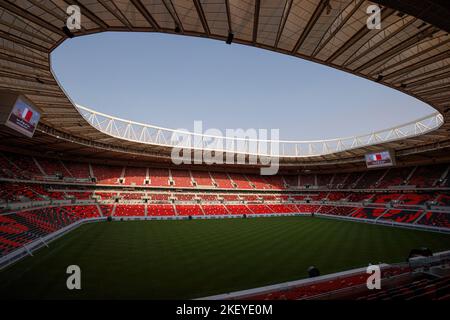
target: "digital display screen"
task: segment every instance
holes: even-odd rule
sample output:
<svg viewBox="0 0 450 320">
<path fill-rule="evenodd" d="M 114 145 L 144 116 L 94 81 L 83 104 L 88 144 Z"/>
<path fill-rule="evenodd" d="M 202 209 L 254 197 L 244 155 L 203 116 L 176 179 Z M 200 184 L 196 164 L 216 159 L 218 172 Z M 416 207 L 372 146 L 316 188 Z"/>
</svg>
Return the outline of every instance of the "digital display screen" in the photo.
<svg viewBox="0 0 450 320">
<path fill-rule="evenodd" d="M 40 113 L 36 109 L 19 97 L 16 102 L 5 125 L 31 138 L 32 137 L 40 119 Z"/>
<path fill-rule="evenodd" d="M 382 167 L 393 166 L 394 162 L 393 157 L 390 151 L 383 151 L 381 152 L 373 153 L 365 155 L 366 164 L 368 168 L 373 168 Z"/>
</svg>

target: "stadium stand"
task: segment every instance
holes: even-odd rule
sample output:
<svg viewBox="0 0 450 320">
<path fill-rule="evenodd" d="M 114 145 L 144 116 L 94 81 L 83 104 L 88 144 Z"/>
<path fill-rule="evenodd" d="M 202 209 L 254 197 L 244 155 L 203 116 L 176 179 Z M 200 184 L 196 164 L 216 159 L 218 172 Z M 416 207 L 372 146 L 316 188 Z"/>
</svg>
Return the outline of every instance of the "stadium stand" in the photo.
<svg viewBox="0 0 450 320">
<path fill-rule="evenodd" d="M 113 166 L 107 166 L 97 165 L 93 164 L 92 167 L 94 174 L 95 179 L 96 177 L 97 184 L 101 184 L 112 185 L 119 184 L 119 180 L 121 177 L 124 169 L 123 167 Z"/>
<path fill-rule="evenodd" d="M 414 168 L 408 167 L 405 168 L 391 168 L 386 170 L 388 170 L 386 174 L 378 186 L 379 189 L 388 188 L 394 186 L 406 185 L 407 179 L 411 173 L 413 169 Z"/>
<path fill-rule="evenodd" d="M 297 208 L 299 213 L 315 213 L 318 208 L 318 206 L 312 205 L 296 205 Z"/>
<path fill-rule="evenodd" d="M 70 224 L 79 219 L 79 217 L 68 214 L 61 208 L 45 208 L 29 211 L 17 212 L 13 214 L 4 215 L 0 215 L 0 252 L 2 256 L 30 242 Z"/>
<path fill-rule="evenodd" d="M 226 207 L 227 206 L 221 205 L 202 205 L 203 213 L 204 211 L 205 215 L 228 215 L 229 213 L 229 212 Z"/>
<path fill-rule="evenodd" d="M 218 199 L 216 194 L 201 194 L 197 196 L 204 201 L 217 201 Z"/>
<path fill-rule="evenodd" d="M 245 175 L 245 176 L 250 183 L 251 184 L 252 184 L 255 189 L 263 190 L 266 189 L 271 189 L 271 185 L 269 184 L 265 178 L 265 177 L 253 175 Z"/>
<path fill-rule="evenodd" d="M 432 280 L 428 279 L 417 280 L 398 287 L 391 288 L 382 292 L 358 298 L 358 300 L 396 300 L 400 299 L 408 301 L 411 301 L 424 298 L 436 300 L 444 299 L 444 298 L 448 300 L 448 288 L 450 285 L 450 277 L 442 279 L 437 278 Z"/>
<path fill-rule="evenodd" d="M 446 228 L 450 228 L 450 213 L 448 212 L 433 212 L 429 211 L 416 223 L 429 226 L 443 227 Z"/>
<path fill-rule="evenodd" d="M 327 192 L 318 192 L 320 193 L 315 193 L 309 194 L 306 198 L 311 200 L 312 201 L 316 201 L 325 200 L 328 194 Z"/>
<path fill-rule="evenodd" d="M 345 192 L 344 191 L 343 196 L 341 199 L 342 202 L 362 202 L 369 199 L 373 197 L 373 195 L 372 193 L 364 192 Z"/>
<path fill-rule="evenodd" d="M 191 171 L 192 173 L 193 180 L 194 180 L 197 186 L 210 187 L 214 186 L 213 185 L 213 182 L 211 178 L 210 173 L 205 171 Z"/>
<path fill-rule="evenodd" d="M 433 201 L 436 197 L 436 195 L 434 194 L 427 194 L 409 193 L 408 193 L 401 195 L 400 202 L 406 205 L 422 205 L 429 201 Z"/>
<path fill-rule="evenodd" d="M 39 176 L 43 174 L 41 170 L 38 167 L 36 163 L 33 158 L 34 157 L 15 154 L 8 153 L 4 155 L 9 159 L 10 163 L 16 166 L 21 170 L 25 172 L 27 172 L 30 177 L 37 176 Z"/>
<path fill-rule="evenodd" d="M 446 164 L 434 167 L 413 167 L 364 172 L 312 175 L 261 177 L 257 175 L 200 171 L 159 169 L 129 166 L 125 167 L 82 163 L 52 159 L 25 157 L 3 152 L 0 157 L 0 162 L 3 166 L 0 177 L 0 212 L 5 221 L 26 221 L 26 227 L 37 227 L 48 233 L 65 224 L 61 220 L 68 223 L 84 219 L 112 216 L 117 217 L 140 217 L 197 216 L 292 214 L 316 214 L 408 224 L 436 228 L 450 228 L 450 196 L 442 183 L 436 181 L 445 182 Z M 47 228 L 37 218 L 39 213 L 47 213 L 46 220 L 51 218 L 48 212 L 52 212 L 56 221 L 53 228 Z M 41 181 L 42 171 L 46 174 L 61 174 L 69 176 L 70 180 Z M 386 190 L 373 191 L 373 187 L 380 188 L 403 185 L 407 189 L 390 192 Z M 417 185 L 428 186 L 429 190 L 421 189 L 417 191 L 404 183 L 408 178 Z M 25 206 L 39 206 L 44 208 L 29 210 L 20 215 L 13 210 Z M 312 184 L 322 187 L 310 190 L 291 187 L 300 181 L 300 187 Z M 420 182 L 414 175 L 428 174 L 429 179 Z M 91 171 L 96 178 L 96 183 L 88 181 Z M 190 191 L 179 192 L 178 188 L 189 188 Z M 357 189 L 344 189 L 350 185 Z M 150 184 L 144 184 L 148 177 Z M 12 239 L 4 236 L 6 242 Z M 8 253 L 13 249 L 8 245 Z M 27 169 L 22 171 L 19 166 Z M 28 216 L 34 219 L 24 219 Z"/>
<path fill-rule="evenodd" d="M 113 213 L 114 205 L 99 205 L 100 212 L 101 212 L 103 216 L 107 217 L 112 215 Z"/>
<path fill-rule="evenodd" d="M 340 188 L 353 189 L 355 189 L 355 187 L 359 181 L 359 180 L 363 178 L 365 174 L 365 172 L 355 172 L 347 175 L 344 182 L 342 183 Z"/>
<path fill-rule="evenodd" d="M 334 278 L 326 278 L 322 280 L 306 282 L 303 284 L 289 286 L 283 289 L 273 290 L 269 290 L 269 292 L 258 294 L 248 294 L 235 298 L 254 301 L 263 300 L 299 300 L 308 299 L 328 293 L 342 291 L 343 289 L 361 286 L 366 283 L 368 275 L 362 271 L 355 274 L 341 275 Z M 382 278 L 386 278 L 395 276 L 405 274 L 411 271 L 408 267 L 388 267 L 382 271 Z"/>
<path fill-rule="evenodd" d="M 341 192 L 331 192 L 327 194 L 326 199 L 329 201 L 339 201 L 344 199 L 348 197 L 348 194 Z"/>
<path fill-rule="evenodd" d="M 179 216 L 199 216 L 204 215 L 204 214 L 200 205 L 176 205 L 176 211 Z"/>
<path fill-rule="evenodd" d="M 354 207 L 334 206 L 321 206 L 317 209 L 316 213 L 341 216 L 348 216 L 356 210 L 358 209 Z"/>
<path fill-rule="evenodd" d="M 235 184 L 237 189 L 253 189 L 253 188 L 250 184 L 250 183 L 245 176 L 241 174 L 231 173 L 229 175 L 231 179 Z"/>
<path fill-rule="evenodd" d="M 299 185 L 300 187 L 311 186 L 315 186 L 316 184 L 316 175 L 314 174 L 302 174 L 300 175 L 299 176 Z"/>
<path fill-rule="evenodd" d="M 2 154 L 0 154 L 0 177 L 4 178 L 15 179 L 29 179 L 31 176 L 11 162 L 7 157 Z"/>
<path fill-rule="evenodd" d="M 333 175 L 327 174 L 318 174 L 317 177 L 317 185 L 320 187 L 329 187 L 331 184 L 332 178 L 333 180 Z"/>
<path fill-rule="evenodd" d="M 175 210 L 173 205 L 156 205 L 152 204 L 147 206 L 147 215 L 150 216 L 175 216 L 176 214 Z"/>
<path fill-rule="evenodd" d="M 259 196 L 254 194 L 241 194 L 240 196 L 244 201 L 251 202 L 259 202 Z"/>
<path fill-rule="evenodd" d="M 99 217 L 102 215 L 101 214 L 98 209 L 100 209 L 95 205 L 85 205 L 83 206 L 67 206 L 63 207 L 64 210 L 68 212 L 69 215 L 74 216 L 78 218 L 88 218 Z"/>
<path fill-rule="evenodd" d="M 439 196 L 438 194 L 437 200 L 436 200 L 439 205 L 446 206 L 450 206 L 450 195 L 446 194 L 440 194 Z"/>
<path fill-rule="evenodd" d="M 63 192 L 58 192 L 47 191 L 40 193 L 43 194 L 48 198 L 54 200 L 63 200 L 70 197 L 70 195 L 77 194 L 77 195 L 80 193 L 71 193 L 67 194 Z M 90 193 L 88 193 L 87 198 L 77 198 L 80 199 L 89 199 L 90 195 Z"/>
<path fill-rule="evenodd" d="M 367 189 L 376 188 L 378 184 L 377 184 L 384 175 L 386 171 L 379 170 L 376 170 L 372 171 L 368 171 L 364 174 L 362 176 L 355 185 L 354 188 L 357 189 Z"/>
<path fill-rule="evenodd" d="M 267 206 L 271 212 L 276 213 L 295 213 L 296 211 L 296 209 L 294 205 L 273 204 L 269 204 L 265 206 Z"/>
<path fill-rule="evenodd" d="M 39 165 L 47 176 L 54 176 L 58 175 L 63 176 L 71 176 L 70 172 L 69 172 L 60 160 L 56 159 L 36 158 L 36 160 Z"/>
<path fill-rule="evenodd" d="M 153 201 L 168 201 L 171 195 L 170 193 L 156 193 L 154 194 L 149 194 L 149 195 Z"/>
<path fill-rule="evenodd" d="M 0 182 L 0 197 L 1 201 L 8 202 L 22 201 L 26 200 L 31 201 L 37 201 L 44 200 L 41 194 L 40 194 L 34 190 L 40 187 L 36 186 L 19 183 Z"/>
<path fill-rule="evenodd" d="M 232 189 L 234 188 L 228 174 L 220 172 L 214 172 L 216 173 L 211 173 L 212 176 L 217 185 L 218 188 Z"/>
<path fill-rule="evenodd" d="M 286 189 L 286 184 L 282 176 L 274 175 L 276 176 L 268 176 L 264 177 L 265 181 L 267 181 L 267 183 L 270 189 L 277 189 L 282 190 Z"/>
<path fill-rule="evenodd" d="M 230 213 L 231 214 L 235 215 L 252 214 L 253 212 L 245 205 L 229 205 L 228 204 L 227 209 Z"/>
<path fill-rule="evenodd" d="M 82 163 L 67 161 L 63 161 L 65 168 L 67 168 L 70 173 L 72 177 L 79 179 L 90 179 L 89 164 L 85 163 Z"/>
<path fill-rule="evenodd" d="M 433 187 L 440 184 L 440 179 L 448 167 L 447 163 L 446 164 L 439 165 L 427 166 L 417 167 L 408 184 L 417 187 L 415 188 L 420 188 Z"/>
<path fill-rule="evenodd" d="M 287 176 L 283 176 L 284 181 L 287 183 L 288 188 L 297 188 L 299 187 L 299 183 L 298 176 L 294 175 L 291 175 Z"/>
<path fill-rule="evenodd" d="M 179 201 L 193 201 L 195 197 L 195 194 L 175 194 L 176 199 Z"/>
<path fill-rule="evenodd" d="M 231 194 L 226 194 L 222 195 L 222 196 L 224 200 L 232 202 L 241 201 L 241 197 L 240 199 L 239 195 Z"/>
<path fill-rule="evenodd" d="M 395 200 L 399 200 L 399 199 L 402 195 L 403 194 L 395 193 L 389 193 L 387 194 L 375 194 L 375 196 L 371 199 L 373 203 L 380 204 L 385 204 Z"/>
<path fill-rule="evenodd" d="M 153 186 L 169 186 L 169 171 L 166 169 L 158 169 L 150 168 L 149 171 L 150 184 Z"/>
<path fill-rule="evenodd" d="M 144 205 L 117 205 L 115 209 L 114 216 L 120 216 L 118 217 L 127 216 L 145 216 L 145 209 Z"/>
<path fill-rule="evenodd" d="M 91 199 L 92 195 L 92 192 L 65 192 L 66 196 L 72 196 L 79 200 L 87 200 Z M 53 198 L 54 198 L 54 196 L 50 196 Z M 51 193 L 54 194 L 55 194 L 55 192 Z"/>
<path fill-rule="evenodd" d="M 265 201 L 275 201 L 277 200 L 277 196 L 275 195 L 270 195 L 263 194 L 259 195 L 259 198 L 264 200 Z"/>
<path fill-rule="evenodd" d="M 413 223 L 422 215 L 423 211 L 419 210 L 418 211 L 398 210 L 388 210 L 382 217 L 381 215 L 381 219 L 385 220 L 389 220 L 404 223 Z"/>
<path fill-rule="evenodd" d="M 99 192 L 97 191 L 96 190 L 95 195 L 100 196 L 100 199 L 103 200 L 111 200 L 118 195 L 117 193 L 113 192 Z"/>
<path fill-rule="evenodd" d="M 338 173 L 333 175 L 330 181 L 329 186 L 330 189 L 339 189 L 343 188 L 344 184 L 347 179 L 349 174 L 347 173 Z"/>
<path fill-rule="evenodd" d="M 376 208 L 359 208 L 357 211 L 351 214 L 351 217 L 367 219 L 376 219 L 382 216 L 386 210 L 385 208 L 380 209 Z"/>
<path fill-rule="evenodd" d="M 273 213 L 273 212 L 270 208 L 265 205 L 261 205 L 249 204 L 247 206 L 249 210 L 256 214 L 264 214 Z"/>
<path fill-rule="evenodd" d="M 174 186 L 180 188 L 189 187 L 189 188 L 193 187 L 192 179 L 189 170 L 171 170 L 171 172 L 172 178 L 174 182 Z"/>
<path fill-rule="evenodd" d="M 129 185 L 133 185 L 140 186 L 144 185 L 146 177 L 146 168 L 130 167 L 126 167 L 125 170 L 125 184 Z"/>
<path fill-rule="evenodd" d="M 134 192 L 132 193 L 128 192 L 126 193 L 121 193 L 120 196 L 125 200 L 139 200 L 143 198 L 144 197 L 144 193 L 138 193 Z"/>
</svg>

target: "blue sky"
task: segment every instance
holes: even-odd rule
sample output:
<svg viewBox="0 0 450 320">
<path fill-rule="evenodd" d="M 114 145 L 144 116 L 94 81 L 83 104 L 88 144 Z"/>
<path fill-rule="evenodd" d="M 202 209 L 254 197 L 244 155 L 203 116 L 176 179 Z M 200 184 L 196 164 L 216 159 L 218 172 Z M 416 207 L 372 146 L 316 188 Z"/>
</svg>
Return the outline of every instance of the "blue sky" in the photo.
<svg viewBox="0 0 450 320">
<path fill-rule="evenodd" d="M 268 51 L 235 44 L 229 45 L 218 41 L 172 35 L 145 33 L 104 33 L 67 40 L 52 53 L 53 69 L 59 80 L 73 100 L 77 103 L 108 114 L 127 119 L 172 128 L 184 128 L 192 130 L 194 120 L 202 120 L 205 128 L 217 128 L 223 131 L 227 128 L 279 128 L 281 139 L 298 140 L 321 139 L 349 136 L 386 128 L 415 119 L 433 112 L 431 108 L 418 100 L 373 82 L 311 62 Z"/>
</svg>

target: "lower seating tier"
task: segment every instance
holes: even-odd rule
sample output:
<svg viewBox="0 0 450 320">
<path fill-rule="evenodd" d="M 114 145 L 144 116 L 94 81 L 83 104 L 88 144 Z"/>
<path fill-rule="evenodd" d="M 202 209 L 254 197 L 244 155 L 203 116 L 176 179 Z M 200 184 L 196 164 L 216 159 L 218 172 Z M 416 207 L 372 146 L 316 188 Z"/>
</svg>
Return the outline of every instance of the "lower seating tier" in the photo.
<svg viewBox="0 0 450 320">
<path fill-rule="evenodd" d="M 5 255 L 22 246 L 37 239 L 45 236 L 56 231 L 81 219 L 83 215 L 79 214 L 77 209 L 70 207 L 50 207 L 33 210 L 16 212 L 15 214 L 0 215 L 0 256 Z"/>
<path fill-rule="evenodd" d="M 437 227 L 450 228 L 450 213 L 438 212 L 427 212 L 417 223 L 421 225 L 424 225 Z"/>
<path fill-rule="evenodd" d="M 146 216 L 152 217 L 165 216 L 196 216 L 235 215 L 299 213 L 309 214 L 316 213 L 367 219 L 379 219 L 379 221 L 389 221 L 444 228 L 450 228 L 450 213 L 430 211 L 376 208 L 359 208 L 348 206 L 277 204 L 250 204 L 246 205 L 228 204 L 184 205 L 162 204 L 106 204 L 102 205 L 75 205 L 56 207 L 49 207 L 9 213 L 0 214 L 0 257 L 28 243 L 58 230 L 81 219 L 96 218 L 103 216 L 127 217 Z"/>
</svg>

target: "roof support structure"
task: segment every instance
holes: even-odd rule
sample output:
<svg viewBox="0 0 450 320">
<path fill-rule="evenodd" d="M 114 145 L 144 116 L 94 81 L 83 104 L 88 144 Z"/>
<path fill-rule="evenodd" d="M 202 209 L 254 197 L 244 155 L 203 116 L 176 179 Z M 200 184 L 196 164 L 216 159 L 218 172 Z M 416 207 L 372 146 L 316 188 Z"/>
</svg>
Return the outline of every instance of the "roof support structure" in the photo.
<svg viewBox="0 0 450 320">
<path fill-rule="evenodd" d="M 202 25 L 203 28 L 205 32 L 209 37 L 211 33 L 208 24 L 207 20 L 204 13 L 203 8 L 200 3 L 199 0 L 194 0 L 194 4 L 198 15 L 199 15 Z"/>
<path fill-rule="evenodd" d="M 131 0 L 132 3 L 136 8 L 142 15 L 153 28 L 157 31 L 161 30 L 160 29 L 160 27 L 157 22 L 151 14 L 142 3 L 141 0 Z"/>
<path fill-rule="evenodd" d="M 320 0 L 320 1 L 314 12 L 311 17 L 302 33 L 292 50 L 292 53 L 295 54 L 299 49 L 311 31 L 317 21 L 322 14 L 325 9 L 329 4 L 329 0 Z"/>
</svg>

